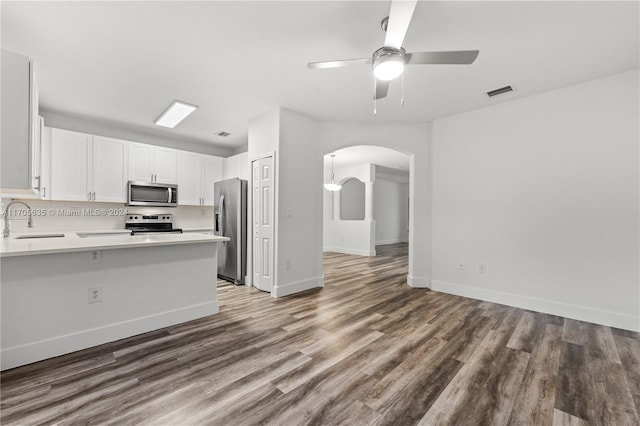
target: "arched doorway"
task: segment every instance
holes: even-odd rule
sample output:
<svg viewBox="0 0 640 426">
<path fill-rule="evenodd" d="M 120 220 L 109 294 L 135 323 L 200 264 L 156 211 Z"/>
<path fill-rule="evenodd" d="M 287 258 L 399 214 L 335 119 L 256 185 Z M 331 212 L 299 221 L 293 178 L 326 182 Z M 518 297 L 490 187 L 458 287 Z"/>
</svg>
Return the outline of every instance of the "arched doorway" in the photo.
<svg viewBox="0 0 640 426">
<path fill-rule="evenodd" d="M 329 182 L 333 176 L 336 182 L 343 185 L 340 191 L 323 190 L 323 249 L 324 257 L 331 256 L 336 260 L 336 254 L 369 257 L 380 255 L 374 264 L 378 267 L 387 260 L 395 263 L 401 258 L 401 270 L 406 271 L 408 266 L 408 258 L 410 227 L 410 179 L 411 159 L 410 155 L 390 148 L 368 145 L 357 145 L 337 150 L 324 156 L 324 182 Z M 353 258 L 349 262 L 360 262 L 364 269 L 372 260 Z"/>
</svg>

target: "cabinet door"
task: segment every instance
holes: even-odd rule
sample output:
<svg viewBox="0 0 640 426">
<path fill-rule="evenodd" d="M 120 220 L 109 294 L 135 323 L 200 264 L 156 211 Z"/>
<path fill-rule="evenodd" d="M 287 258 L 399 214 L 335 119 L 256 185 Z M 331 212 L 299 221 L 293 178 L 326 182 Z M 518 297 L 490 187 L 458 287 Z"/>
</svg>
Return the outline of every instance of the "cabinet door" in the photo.
<svg viewBox="0 0 640 426">
<path fill-rule="evenodd" d="M 154 147 L 150 145 L 135 143 L 129 143 L 129 167 L 128 180 L 142 182 L 153 182 L 153 173 Z"/>
<path fill-rule="evenodd" d="M 214 206 L 214 183 L 223 180 L 223 174 L 224 158 L 220 157 L 205 155 L 204 157 L 203 188 L 204 205 L 210 206 Z"/>
<path fill-rule="evenodd" d="M 93 141 L 92 164 L 92 183 L 95 201 L 114 202 L 126 202 L 126 175 L 127 153 L 128 143 L 124 141 L 95 136 Z"/>
<path fill-rule="evenodd" d="M 92 141 L 91 135 L 57 129 L 51 129 L 51 199 L 56 200 L 89 200 L 91 191 L 88 184 L 88 161 L 89 147 Z"/>
<path fill-rule="evenodd" d="M 51 156 L 52 158 L 51 149 L 52 128 L 43 126 L 41 134 L 41 198 L 47 200 L 51 200 Z"/>
<path fill-rule="evenodd" d="M 177 151 L 169 148 L 155 147 L 154 152 L 154 164 L 155 182 L 160 183 L 177 184 Z M 180 191 L 179 196 L 180 198 Z"/>
<path fill-rule="evenodd" d="M 201 205 L 202 197 L 202 179 L 203 156 L 199 154 L 179 151 L 177 155 L 178 201 L 180 205 Z"/>
</svg>

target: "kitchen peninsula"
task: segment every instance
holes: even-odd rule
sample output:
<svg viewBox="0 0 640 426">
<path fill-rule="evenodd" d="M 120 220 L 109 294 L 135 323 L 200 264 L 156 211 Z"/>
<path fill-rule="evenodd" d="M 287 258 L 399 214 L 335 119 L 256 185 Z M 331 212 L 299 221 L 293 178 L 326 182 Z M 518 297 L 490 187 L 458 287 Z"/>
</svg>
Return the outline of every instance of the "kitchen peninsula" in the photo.
<svg viewBox="0 0 640 426">
<path fill-rule="evenodd" d="M 217 272 L 217 245 L 229 238 L 195 233 L 163 235 L 130 235 L 116 231 L 66 232 L 60 234 L 15 236 L 3 239 L 0 246 L 1 276 L 1 369 L 7 369 L 217 313 L 218 305 L 216 288 Z"/>
</svg>

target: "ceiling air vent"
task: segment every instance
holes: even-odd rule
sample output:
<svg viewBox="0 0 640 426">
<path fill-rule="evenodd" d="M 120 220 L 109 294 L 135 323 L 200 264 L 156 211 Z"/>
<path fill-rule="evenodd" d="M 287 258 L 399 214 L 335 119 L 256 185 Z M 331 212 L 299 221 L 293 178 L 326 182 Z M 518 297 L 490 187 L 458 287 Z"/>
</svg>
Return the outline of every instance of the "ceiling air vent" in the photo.
<svg viewBox="0 0 640 426">
<path fill-rule="evenodd" d="M 512 91 L 513 91 L 513 88 L 509 85 L 507 86 L 506 86 L 487 92 L 487 94 L 489 97 L 493 97 L 498 95 Z"/>
<path fill-rule="evenodd" d="M 229 133 L 224 131 L 220 131 L 216 133 L 216 136 L 225 137 L 229 136 L 231 134 Z"/>
</svg>

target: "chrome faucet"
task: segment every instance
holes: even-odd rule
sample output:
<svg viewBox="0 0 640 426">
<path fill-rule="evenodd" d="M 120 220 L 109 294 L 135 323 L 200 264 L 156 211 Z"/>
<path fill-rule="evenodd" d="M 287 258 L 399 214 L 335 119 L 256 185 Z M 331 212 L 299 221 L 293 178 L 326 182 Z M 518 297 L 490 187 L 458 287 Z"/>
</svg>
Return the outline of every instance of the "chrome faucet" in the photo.
<svg viewBox="0 0 640 426">
<path fill-rule="evenodd" d="M 4 221 L 3 238 L 9 238 L 10 236 L 9 209 L 12 205 L 17 204 L 21 204 L 27 207 L 29 213 L 28 224 L 28 228 L 33 228 L 33 224 L 32 213 L 31 207 L 25 203 L 21 201 L 11 201 L 7 206 L 3 213 L 4 217 Z"/>
</svg>

